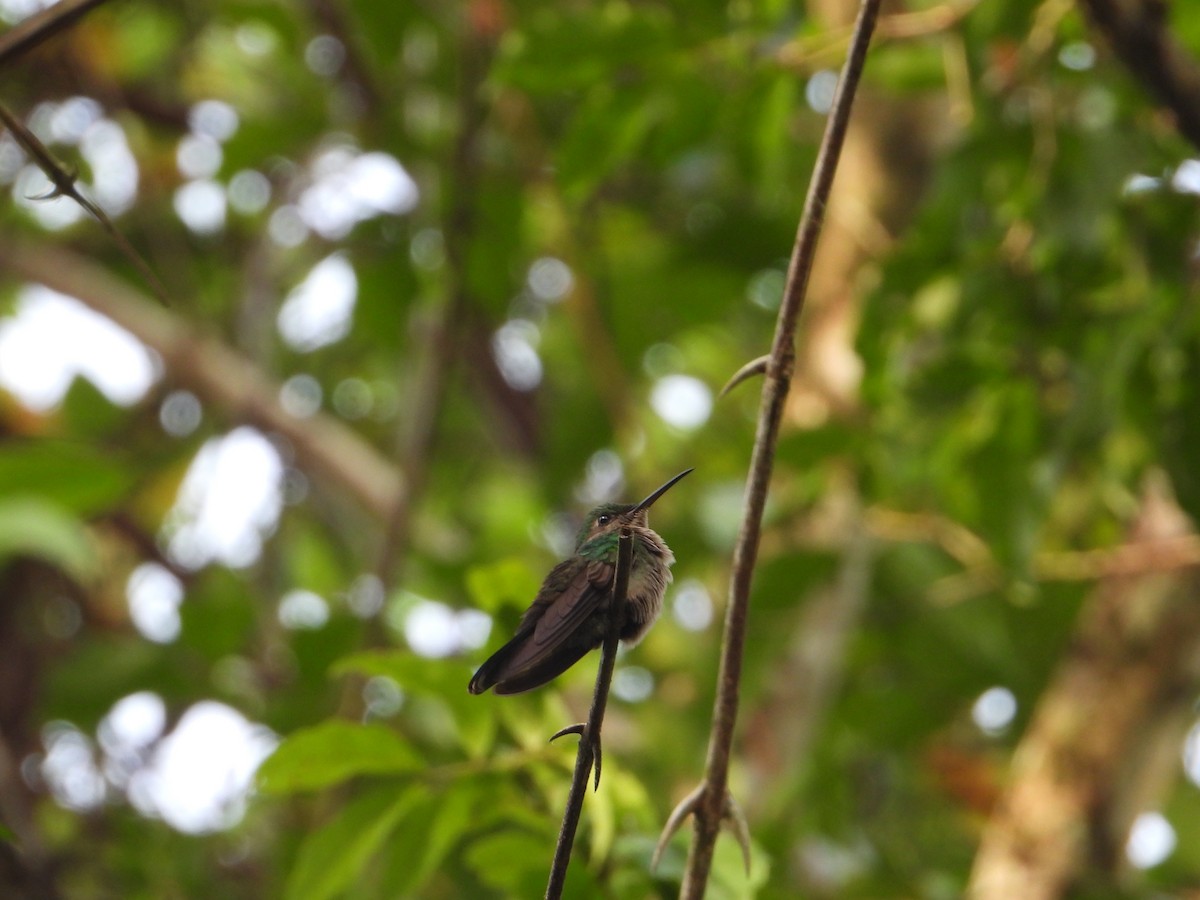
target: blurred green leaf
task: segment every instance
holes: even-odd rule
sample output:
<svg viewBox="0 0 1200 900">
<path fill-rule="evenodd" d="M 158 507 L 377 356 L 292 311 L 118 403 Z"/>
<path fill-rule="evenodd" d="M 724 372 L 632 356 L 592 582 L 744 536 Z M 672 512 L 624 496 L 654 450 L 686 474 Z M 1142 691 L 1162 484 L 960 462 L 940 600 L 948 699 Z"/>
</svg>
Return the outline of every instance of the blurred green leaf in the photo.
<svg viewBox="0 0 1200 900">
<path fill-rule="evenodd" d="M 96 564 L 96 555 L 83 524 L 76 518 L 57 504 L 33 495 L 0 498 L 0 564 L 20 555 L 37 557 L 61 569 L 77 580 L 85 580 L 93 574 Z"/>
<path fill-rule="evenodd" d="M 329 823 L 308 835 L 299 848 L 297 862 L 287 880 L 285 895 L 290 900 L 326 900 L 341 893 L 355 881 L 363 867 L 394 831 L 406 812 L 426 796 L 426 790 L 418 785 L 410 785 L 399 791 L 377 788 L 366 792 L 347 803 Z"/>
<path fill-rule="evenodd" d="M 260 768 L 257 775 L 259 787 L 267 793 L 283 794 L 324 788 L 361 775 L 405 774 L 419 769 L 425 764 L 416 750 L 394 731 L 382 725 L 367 724 L 363 725 L 336 720 L 330 720 L 314 726 L 297 731 L 285 739 Z"/>
<path fill-rule="evenodd" d="M 16 494 L 36 495 L 46 500 L 56 502 L 82 516 L 88 516 L 115 504 L 128 493 L 134 481 L 129 465 L 118 455 L 101 452 L 84 444 L 50 441 L 9 443 L 0 447 L 0 497 Z"/>
</svg>

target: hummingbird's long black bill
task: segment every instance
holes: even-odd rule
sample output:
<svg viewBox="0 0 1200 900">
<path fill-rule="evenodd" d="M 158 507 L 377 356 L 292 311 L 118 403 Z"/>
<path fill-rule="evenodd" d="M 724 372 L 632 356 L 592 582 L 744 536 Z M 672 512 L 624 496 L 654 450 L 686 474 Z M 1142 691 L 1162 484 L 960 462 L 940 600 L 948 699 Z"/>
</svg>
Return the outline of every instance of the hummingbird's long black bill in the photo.
<svg viewBox="0 0 1200 900">
<path fill-rule="evenodd" d="M 631 512 L 635 512 L 647 509 L 657 501 L 662 495 L 683 478 L 694 470 L 694 467 L 685 470 L 673 477 L 654 491 L 633 508 Z"/>
</svg>

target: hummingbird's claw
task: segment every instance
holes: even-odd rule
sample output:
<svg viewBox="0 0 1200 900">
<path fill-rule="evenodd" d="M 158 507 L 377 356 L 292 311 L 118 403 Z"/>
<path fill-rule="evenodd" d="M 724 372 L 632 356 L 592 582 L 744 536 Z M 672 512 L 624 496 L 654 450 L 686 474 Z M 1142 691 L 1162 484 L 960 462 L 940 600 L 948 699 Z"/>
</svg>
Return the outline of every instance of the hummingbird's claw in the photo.
<svg viewBox="0 0 1200 900">
<path fill-rule="evenodd" d="M 703 784 L 695 789 L 676 806 L 669 817 L 660 836 L 651 859 L 650 867 L 651 873 L 655 870 L 668 843 L 689 815 L 694 814 L 701 804 L 705 788 Z M 721 815 L 721 825 L 728 828 L 733 834 L 741 849 L 746 873 L 750 873 L 751 861 L 750 836 L 747 820 L 730 791 L 726 789 Z"/>
<path fill-rule="evenodd" d="M 718 393 L 718 399 L 722 398 L 742 382 L 756 375 L 762 375 L 766 373 L 770 360 L 770 355 L 765 355 L 751 361 L 740 368 L 727 382 Z"/>
<path fill-rule="evenodd" d="M 580 736 L 581 741 L 587 741 L 591 743 L 595 776 L 594 781 L 594 790 L 598 790 L 601 772 L 602 756 L 601 742 L 598 734 L 593 740 L 586 735 L 586 723 L 578 723 L 566 727 L 555 733 L 549 740 L 550 742 L 569 734 L 576 734 Z"/>
<path fill-rule="evenodd" d="M 586 728 L 585 723 L 578 723 L 566 727 L 555 733 L 548 741 L 553 742 L 559 738 L 571 734 L 576 734 L 582 737 Z"/>
</svg>

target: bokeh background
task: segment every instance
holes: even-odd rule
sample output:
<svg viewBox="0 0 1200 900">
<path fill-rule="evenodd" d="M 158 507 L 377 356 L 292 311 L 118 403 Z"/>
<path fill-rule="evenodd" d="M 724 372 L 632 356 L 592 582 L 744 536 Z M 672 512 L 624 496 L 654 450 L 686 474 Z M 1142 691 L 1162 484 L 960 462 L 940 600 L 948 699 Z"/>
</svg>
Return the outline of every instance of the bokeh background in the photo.
<svg viewBox="0 0 1200 900">
<path fill-rule="evenodd" d="M 653 523 L 679 557 L 663 620 L 617 667 L 600 790 L 587 798 L 569 897 L 674 897 L 690 836 L 685 827 L 653 874 L 647 862 L 668 812 L 701 778 L 729 570 L 758 405 L 757 380 L 716 399 L 728 376 L 768 349 L 803 196 L 848 40 L 848 5 L 820 0 L 391 3 L 380 0 L 111 0 L 27 52 L 0 52 L 0 101 L 44 143 L 158 273 L 170 302 L 164 307 L 114 238 L 53 186 L 9 130 L 0 142 L 0 896 L 33 898 L 540 897 L 574 756 L 546 737 L 585 714 L 595 666 L 586 661 L 550 688 L 519 697 L 467 696 L 471 670 L 507 637 L 591 503 L 640 497 L 681 468 L 697 468 L 654 509 Z M 1181 134 L 1189 95 L 1164 107 L 1093 20 L 1103 0 L 886 3 L 846 144 L 804 316 L 754 586 L 732 785 L 752 826 L 750 874 L 733 839 L 719 841 L 711 898 L 1018 896 L 1163 897 L 1200 890 L 1200 731 L 1195 727 L 1200 430 L 1200 322 L 1196 285 L 1200 151 Z M 1033 873 L 1043 893 L 982 893 L 1022 840 L 1047 849 L 1065 871 Z M 1122 6 L 1168 32 L 1184 72 L 1200 52 L 1200 16 L 1131 1 Z M 6 29 L 38 12 L 39 0 L 0 0 Z"/>
</svg>

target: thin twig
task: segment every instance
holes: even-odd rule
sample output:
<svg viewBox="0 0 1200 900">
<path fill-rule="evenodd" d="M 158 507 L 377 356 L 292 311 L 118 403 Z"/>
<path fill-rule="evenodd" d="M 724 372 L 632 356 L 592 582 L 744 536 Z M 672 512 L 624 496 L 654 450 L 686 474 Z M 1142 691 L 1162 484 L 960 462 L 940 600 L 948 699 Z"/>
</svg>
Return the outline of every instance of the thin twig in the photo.
<svg viewBox="0 0 1200 900">
<path fill-rule="evenodd" d="M 713 853 L 725 808 L 731 747 L 737 713 L 750 590 L 780 424 L 794 368 L 796 324 L 801 311 L 827 203 L 846 131 L 854 95 L 862 70 L 881 0 L 863 0 L 816 164 L 794 246 L 764 384 L 757 431 L 746 492 L 746 508 L 734 555 L 718 682 L 701 802 L 696 806 L 693 837 L 680 894 L 684 899 L 701 900 L 707 884 Z"/>
<path fill-rule="evenodd" d="M 53 6 L 35 13 L 0 35 L 0 65 L 9 62 L 42 42 L 60 30 L 71 25 L 84 14 L 106 0 L 62 0 Z"/>
<path fill-rule="evenodd" d="M 477 232 L 479 183 L 482 173 L 478 155 L 487 113 L 482 90 L 500 34 L 478 28 L 468 20 L 464 38 L 458 106 L 460 127 L 452 148 L 445 188 L 449 196 L 443 227 L 448 269 L 446 293 L 436 317 L 420 338 L 425 351 L 418 365 L 412 412 L 407 418 L 398 450 L 409 490 L 386 524 L 379 556 L 378 573 L 387 590 L 403 579 L 404 559 L 410 540 L 414 507 L 424 486 L 437 437 L 438 425 L 452 370 L 462 350 L 461 334 L 467 314 L 472 305 L 467 275 L 468 249 Z"/>
<path fill-rule="evenodd" d="M 588 720 L 581 733 L 573 778 L 561 826 L 545 897 L 549 900 L 556 900 L 561 897 L 585 794 L 594 760 L 597 765 L 597 788 L 599 781 L 599 752 L 601 728 L 612 681 L 620 630 L 620 610 L 625 606 L 632 563 L 633 537 L 630 528 L 623 528 L 620 534 L 612 598 L 609 610 L 608 630 L 605 637 Z"/>
<path fill-rule="evenodd" d="M 157 299 L 165 306 L 171 305 L 165 288 L 144 258 L 119 230 L 107 215 L 102 208 L 81 193 L 76 186 L 76 177 L 66 172 L 49 150 L 25 125 L 0 103 L 0 120 L 10 131 L 18 142 L 34 160 L 54 186 L 54 190 L 46 199 L 62 196 L 69 197 L 100 223 L 126 258 L 144 279 Z"/>
</svg>

